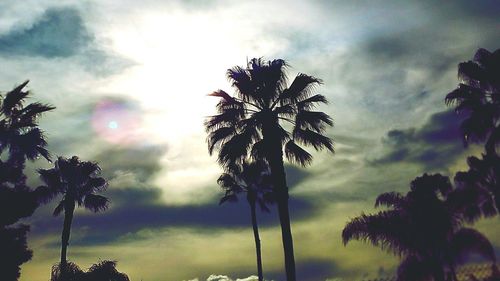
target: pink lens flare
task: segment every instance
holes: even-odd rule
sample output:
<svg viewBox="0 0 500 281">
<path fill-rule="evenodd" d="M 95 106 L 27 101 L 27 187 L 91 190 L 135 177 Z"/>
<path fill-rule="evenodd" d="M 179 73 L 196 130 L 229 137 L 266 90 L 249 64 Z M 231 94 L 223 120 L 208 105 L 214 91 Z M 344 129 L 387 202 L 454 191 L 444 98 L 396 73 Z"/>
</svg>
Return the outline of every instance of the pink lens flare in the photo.
<svg viewBox="0 0 500 281">
<path fill-rule="evenodd" d="M 123 145 L 132 145 L 138 143 L 140 140 L 139 130 L 141 129 L 142 121 L 139 111 L 129 104 L 123 102 L 110 100 L 102 100 L 96 104 L 92 118 L 92 126 L 97 135 L 109 143 Z"/>
</svg>

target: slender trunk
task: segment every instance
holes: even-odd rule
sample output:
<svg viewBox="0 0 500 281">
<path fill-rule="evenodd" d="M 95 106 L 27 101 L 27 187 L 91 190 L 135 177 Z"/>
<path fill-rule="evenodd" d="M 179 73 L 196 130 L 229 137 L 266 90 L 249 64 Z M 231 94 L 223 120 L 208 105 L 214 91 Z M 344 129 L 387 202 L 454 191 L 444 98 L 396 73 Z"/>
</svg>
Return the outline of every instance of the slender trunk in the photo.
<svg viewBox="0 0 500 281">
<path fill-rule="evenodd" d="M 254 237 L 255 241 L 256 253 L 257 261 L 258 279 L 259 281 L 263 281 L 263 274 L 262 261 L 261 250 L 261 246 L 258 228 L 256 214 L 256 205 L 254 200 L 253 202 L 249 202 L 251 210 L 251 215 L 253 230 Z"/>
<path fill-rule="evenodd" d="M 70 233 L 73 216 L 75 205 L 74 201 L 71 201 L 65 204 L 65 205 L 63 229 L 61 239 L 62 244 L 61 251 L 61 265 L 63 269 L 65 269 L 67 262 L 67 248 L 69 243 Z"/>
<path fill-rule="evenodd" d="M 287 281 L 296 281 L 296 276 L 294 254 L 293 244 L 288 205 L 288 189 L 286 180 L 286 176 L 284 168 L 283 155 L 281 141 L 278 135 L 280 131 L 277 127 L 273 126 L 263 127 L 263 138 L 267 146 L 266 150 L 267 158 L 270 166 L 274 188 L 277 198 L 278 211 L 281 228 L 285 262 L 285 266 Z"/>
</svg>

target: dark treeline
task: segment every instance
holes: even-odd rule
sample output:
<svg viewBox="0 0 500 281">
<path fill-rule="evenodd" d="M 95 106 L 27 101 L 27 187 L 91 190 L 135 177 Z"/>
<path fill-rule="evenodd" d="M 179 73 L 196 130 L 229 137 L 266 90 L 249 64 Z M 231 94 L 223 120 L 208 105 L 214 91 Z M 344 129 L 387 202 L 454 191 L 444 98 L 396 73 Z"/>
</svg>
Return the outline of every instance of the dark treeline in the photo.
<svg viewBox="0 0 500 281">
<path fill-rule="evenodd" d="M 424 174 L 411 181 L 409 191 L 405 194 L 390 191 L 379 195 L 374 206 L 386 208 L 375 214 L 363 214 L 347 223 L 341 236 L 345 244 L 352 240 L 363 240 L 397 255 L 402 258 L 397 270 L 397 280 L 457 281 L 457 267 L 469 261 L 472 254 L 477 254 L 492 265 L 492 280 L 499 280 L 494 248 L 485 236 L 467 225 L 486 217 L 498 216 L 500 211 L 500 158 L 498 151 L 500 140 L 500 49 L 492 53 L 480 48 L 472 60 L 458 64 L 459 86 L 445 97 L 445 103 L 466 117 L 461 124 L 464 146 L 475 143 L 485 146 L 481 157 L 471 156 L 467 158 L 468 170 L 456 173 L 453 180 L 442 174 Z M 253 58 L 245 67 L 237 66 L 228 70 L 227 75 L 235 90 L 234 96 L 220 90 L 209 94 L 220 99 L 216 107 L 217 113 L 205 121 L 209 154 L 217 153 L 217 160 L 224 172 L 217 181 L 224 193 L 219 203 L 236 202 L 242 195 L 248 204 L 256 251 L 257 274 L 259 281 L 263 281 L 265 274 L 261 252 L 257 210 L 269 211 L 276 207 L 281 228 L 286 281 L 297 281 L 289 206 L 289 196 L 284 160 L 306 167 L 312 162 L 312 155 L 301 146 L 311 146 L 316 150 L 334 151 L 333 140 L 325 133 L 334 123 L 327 113 L 313 110 L 318 105 L 327 103 L 325 96 L 315 93 L 315 88 L 323 83 L 320 79 L 300 73 L 288 84 L 286 61 L 279 59 L 268 61 Z M 43 158 L 51 163 L 52 157 L 47 148 L 47 141 L 37 122 L 42 114 L 52 111 L 55 107 L 37 102 L 26 104 L 26 98 L 30 96 L 25 82 L 2 96 L 0 114 L 0 270 L 1 280 L 14 281 L 20 277 L 20 266 L 30 260 L 33 254 L 27 243 L 28 225 L 21 223 L 22 219 L 31 216 L 39 206 L 58 200 L 53 212 L 54 216 L 63 215 L 60 261 L 51 268 L 51 281 L 129 281 L 128 276 L 116 270 L 116 262 L 107 260 L 96 263 L 85 271 L 68 259 L 68 248 L 75 209 L 79 207 L 95 212 L 105 211 L 109 206 L 110 199 L 100 194 L 107 189 L 107 180 L 100 176 L 102 170 L 96 162 L 58 156 L 50 169 L 38 169 L 38 176 L 43 184 L 35 188 L 27 186 L 26 162 Z"/>
</svg>

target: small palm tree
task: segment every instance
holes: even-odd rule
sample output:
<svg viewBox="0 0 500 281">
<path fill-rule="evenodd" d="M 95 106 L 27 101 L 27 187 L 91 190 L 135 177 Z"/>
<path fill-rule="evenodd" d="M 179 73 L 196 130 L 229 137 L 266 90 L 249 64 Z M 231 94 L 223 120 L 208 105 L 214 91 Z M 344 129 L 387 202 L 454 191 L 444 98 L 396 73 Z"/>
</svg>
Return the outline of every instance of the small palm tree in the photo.
<svg viewBox="0 0 500 281">
<path fill-rule="evenodd" d="M 233 166 L 231 170 L 221 175 L 217 182 L 222 187 L 225 192 L 224 196 L 221 198 L 220 203 L 237 201 L 239 194 L 246 193 L 246 198 L 251 210 L 251 218 L 255 241 L 257 262 L 258 275 L 259 281 L 263 281 L 263 273 L 260 240 L 256 212 L 257 203 L 263 211 L 269 212 L 267 204 L 272 202 L 272 188 L 270 178 L 270 173 L 266 164 L 262 161 L 249 163 L 243 162 L 241 166 Z"/>
<path fill-rule="evenodd" d="M 425 174 L 412 181 L 410 191 L 405 195 L 394 192 L 385 193 L 378 196 L 375 206 L 386 205 L 389 209 L 373 215 L 362 215 L 350 221 L 345 227 L 342 233 L 344 245 L 353 239 L 367 241 L 386 250 L 390 251 L 403 258 L 398 268 L 398 280 L 422 280 L 431 277 L 436 281 L 451 280 L 456 280 L 455 271 L 456 265 L 463 261 L 467 254 L 474 251 L 489 259 L 492 263 L 496 262 L 495 254 L 492 246 L 486 237 L 474 229 L 462 227 L 464 220 L 463 216 L 454 208 L 455 204 L 449 201 L 449 195 L 454 190 L 448 178 L 438 174 L 434 175 Z"/>
<path fill-rule="evenodd" d="M 130 281 L 127 275 L 123 273 L 118 272 L 116 268 L 116 261 L 103 260 L 93 265 L 85 273 L 76 263 L 68 262 L 65 267 L 62 267 L 61 264 L 57 264 L 52 267 L 51 277 L 51 281 Z"/>
<path fill-rule="evenodd" d="M 282 233 L 287 281 L 296 281 L 293 245 L 288 205 L 288 191 L 283 156 L 292 162 L 305 166 L 311 163 L 312 156 L 297 144 L 312 145 L 316 150 L 327 149 L 333 152 L 333 141 L 328 137 L 324 135 L 326 128 L 333 125 L 332 119 L 325 113 L 311 110 L 319 103 L 328 103 L 323 95 L 313 93 L 315 87 L 322 83 L 320 79 L 304 74 L 298 74 L 291 84 L 287 86 L 286 64 L 284 60 L 278 59 L 267 62 L 261 59 L 252 59 L 247 68 L 235 67 L 227 71 L 227 76 L 236 90 L 236 95 L 232 96 L 221 90 L 217 91 L 209 95 L 222 98 L 216 107 L 219 114 L 211 117 L 205 122 L 206 129 L 209 134 L 207 138 L 209 153 L 218 150 L 218 162 L 226 168 L 234 163 L 241 163 L 251 157 L 256 160 L 262 159 L 268 162 L 272 176 L 272 182 L 275 193 Z M 291 134 L 286 128 L 292 129 Z"/>
<path fill-rule="evenodd" d="M 460 63 L 458 67 L 458 75 L 460 79 L 460 83 L 458 87 L 447 95 L 445 100 L 447 104 L 456 104 L 455 110 L 458 112 L 463 112 L 467 114 L 467 118 L 462 122 L 461 127 L 466 145 L 471 142 L 481 142 L 485 141 L 485 147 L 488 154 L 496 154 L 496 147 L 500 142 L 500 48 L 492 53 L 484 49 L 479 49 L 471 61 Z"/>
<path fill-rule="evenodd" d="M 43 197 L 46 202 L 60 194 L 62 195 L 62 199 L 54 210 L 53 215 L 57 216 L 64 211 L 64 221 L 62 234 L 61 257 L 61 265 L 64 267 L 67 262 L 67 249 L 69 242 L 71 226 L 74 212 L 76 206 L 83 207 L 94 212 L 104 211 L 108 208 L 109 202 L 107 198 L 96 193 L 102 191 L 106 188 L 107 184 L 106 180 L 99 176 L 101 169 L 96 163 L 84 161 L 80 161 L 78 157 L 74 156 L 70 159 L 59 157 L 55 163 L 55 167 L 50 169 L 39 169 L 40 179 L 46 184 L 38 188 Z"/>
</svg>

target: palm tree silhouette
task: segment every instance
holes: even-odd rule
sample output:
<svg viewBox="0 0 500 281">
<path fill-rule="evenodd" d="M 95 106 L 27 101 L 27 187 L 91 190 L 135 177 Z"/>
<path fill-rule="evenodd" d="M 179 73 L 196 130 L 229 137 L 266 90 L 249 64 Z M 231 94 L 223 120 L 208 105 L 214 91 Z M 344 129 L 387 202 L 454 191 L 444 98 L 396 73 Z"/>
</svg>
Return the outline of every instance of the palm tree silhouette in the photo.
<svg viewBox="0 0 500 281">
<path fill-rule="evenodd" d="M 236 96 L 231 96 L 221 89 L 209 95 L 222 98 L 216 107 L 219 114 L 208 118 L 205 124 L 206 129 L 209 134 L 207 138 L 209 153 L 218 150 L 218 161 L 224 168 L 236 163 L 240 163 L 249 157 L 266 160 L 269 164 L 272 176 L 272 181 L 275 192 L 282 234 L 287 281 L 296 281 L 293 245 L 288 205 L 288 190 L 284 166 L 283 155 L 289 160 L 304 166 L 311 163 L 313 157 L 296 143 L 311 145 L 317 150 L 325 148 L 333 152 L 333 141 L 323 134 L 327 126 L 333 126 L 332 119 L 324 112 L 310 111 L 319 103 L 328 103 L 323 95 L 312 95 L 316 85 L 322 84 L 320 79 L 304 74 L 299 74 L 287 88 L 286 61 L 279 59 L 266 62 L 261 59 L 252 59 L 246 68 L 237 66 L 227 71 L 227 76 L 236 90 Z M 292 133 L 288 132 L 282 125 L 285 122 L 291 125 Z"/>
<path fill-rule="evenodd" d="M 456 173 L 454 180 L 457 187 L 450 196 L 455 205 L 455 208 L 460 209 L 462 213 L 468 222 L 472 222 L 482 217 L 490 217 L 498 214 L 500 210 L 500 156 L 493 154 L 483 154 L 481 158 L 473 156 L 468 157 L 467 162 L 469 167 L 468 171 Z"/>
<path fill-rule="evenodd" d="M 342 233 L 344 245 L 353 239 L 368 241 L 403 258 L 398 268 L 398 280 L 421 280 L 432 277 L 435 281 L 450 280 L 456 280 L 455 271 L 455 266 L 464 261 L 469 253 L 476 252 L 487 258 L 494 263 L 496 262 L 495 254 L 492 246 L 486 237 L 474 229 L 463 227 L 464 219 L 458 210 L 454 209 L 455 204 L 449 202 L 448 197 L 453 190 L 452 186 L 448 178 L 439 174 L 433 175 L 424 174 L 412 181 L 410 191 L 405 195 L 395 192 L 384 193 L 378 196 L 375 206 L 385 205 L 388 209 L 372 215 L 362 215 L 350 221 L 345 227 Z"/>
<path fill-rule="evenodd" d="M 52 267 L 51 277 L 51 281 L 69 281 L 67 280 L 76 281 L 130 281 L 127 275 L 123 273 L 118 272 L 116 268 L 116 261 L 103 260 L 93 265 L 85 273 L 76 263 L 68 262 L 65 269 L 61 268 L 61 264 L 57 264 Z M 62 271 L 65 270 L 65 273 Z"/>
<path fill-rule="evenodd" d="M 486 141 L 485 146 L 487 154 L 496 154 L 496 147 L 500 141 L 500 48 L 492 53 L 484 49 L 479 49 L 471 61 L 460 63 L 458 67 L 458 74 L 461 81 L 458 87 L 447 95 L 445 100 L 448 105 L 452 104 L 456 105 L 455 110 L 458 112 L 463 112 L 467 114 L 467 118 L 462 122 L 461 127 L 463 133 L 465 146 L 471 142 L 481 142 Z"/>
<path fill-rule="evenodd" d="M 38 119 L 42 113 L 52 110 L 54 107 L 36 102 L 24 106 L 25 100 L 32 94 L 24 89 L 29 82 L 26 81 L 0 97 L 0 155 L 8 159 L 0 159 L 0 250 L 0 260 L 5 261 L 0 264 L 0 271 L 5 280 L 16 280 L 20 275 L 20 265 L 30 260 L 32 256 L 32 251 L 28 249 L 26 236 L 30 226 L 22 224 L 12 225 L 16 223 L 22 218 L 31 216 L 38 205 L 37 192 L 30 189 L 26 184 L 26 176 L 24 172 L 26 160 L 36 160 L 40 155 L 50 161 L 50 156 L 46 148 L 47 143 L 42 132 L 38 127 Z"/>
<path fill-rule="evenodd" d="M 251 210 L 251 218 L 255 242 L 258 274 L 258 280 L 263 281 L 263 274 L 260 239 L 257 222 L 256 209 L 257 203 L 263 211 L 269 212 L 267 204 L 272 202 L 272 189 L 270 175 L 267 165 L 262 161 L 258 161 L 250 163 L 243 162 L 241 166 L 234 165 L 231 170 L 221 175 L 217 181 L 225 192 L 224 196 L 221 198 L 220 203 L 237 201 L 239 194 L 246 193 L 246 198 Z"/>
<path fill-rule="evenodd" d="M 41 156 L 50 161 L 50 155 L 46 148 L 47 143 L 42 131 L 38 127 L 38 118 L 43 113 L 54 109 L 54 107 L 37 102 L 31 103 L 24 107 L 24 101 L 30 94 L 30 92 L 23 90 L 30 81 L 26 81 L 6 94 L 1 103 L 0 112 L 4 117 L 0 122 L 0 153 L 7 149 L 9 150 L 9 156 L 7 163 L 17 168 L 24 168 L 25 159 L 34 160 Z M 19 180 L 24 184 L 25 177 Z"/>
<path fill-rule="evenodd" d="M 74 156 L 70 159 L 59 157 L 55 163 L 55 167 L 50 169 L 39 169 L 40 179 L 46 184 L 38 188 L 43 196 L 44 201 L 47 202 L 61 193 L 62 199 L 54 210 L 53 215 L 57 216 L 64 211 L 64 221 L 61 239 L 62 243 L 61 248 L 61 264 L 63 268 L 67 263 L 67 249 L 69 242 L 71 226 L 74 212 L 76 206 L 83 207 L 94 212 L 104 211 L 108 208 L 109 200 L 105 197 L 95 193 L 102 191 L 106 188 L 107 184 L 106 180 L 99 176 L 101 169 L 96 163 L 85 161 L 80 161 L 78 157 Z"/>
</svg>

